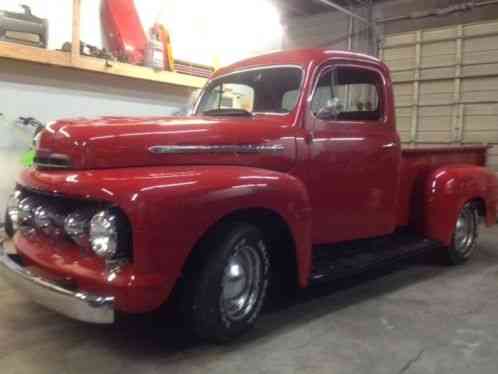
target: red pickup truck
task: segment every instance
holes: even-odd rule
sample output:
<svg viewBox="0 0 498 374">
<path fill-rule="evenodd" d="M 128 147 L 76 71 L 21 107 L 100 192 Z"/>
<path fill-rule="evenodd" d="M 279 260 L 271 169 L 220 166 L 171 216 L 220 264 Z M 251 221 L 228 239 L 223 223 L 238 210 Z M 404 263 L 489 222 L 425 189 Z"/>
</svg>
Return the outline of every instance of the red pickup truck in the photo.
<svg viewBox="0 0 498 374">
<path fill-rule="evenodd" d="M 486 150 L 485 146 L 416 148 L 402 149 L 395 125 L 394 99 L 389 71 L 380 60 L 361 54 L 315 49 L 275 53 L 246 60 L 217 71 L 202 92 L 191 117 L 116 117 L 64 120 L 49 124 L 37 141 L 35 166 L 22 172 L 7 209 L 17 253 L 1 254 L 0 273 L 5 279 L 43 305 L 78 320 L 97 323 L 113 323 L 117 312 L 142 313 L 157 309 L 174 295 L 196 333 L 213 340 L 228 340 L 241 334 L 255 322 L 269 293 L 271 283 L 305 287 L 314 282 L 330 280 L 379 263 L 430 248 L 438 249 L 452 265 L 465 262 L 476 248 L 479 223 L 495 224 L 498 186 L 495 174 L 485 168 Z"/>
</svg>

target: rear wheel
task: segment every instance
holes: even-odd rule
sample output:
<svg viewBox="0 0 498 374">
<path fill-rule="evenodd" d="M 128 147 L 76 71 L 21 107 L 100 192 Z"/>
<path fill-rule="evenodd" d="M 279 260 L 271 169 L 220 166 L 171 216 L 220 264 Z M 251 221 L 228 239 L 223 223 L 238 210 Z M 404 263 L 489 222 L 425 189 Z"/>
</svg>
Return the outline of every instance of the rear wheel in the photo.
<svg viewBox="0 0 498 374">
<path fill-rule="evenodd" d="M 477 207 L 472 203 L 466 203 L 459 214 L 456 222 L 451 244 L 448 250 L 448 259 L 451 264 L 460 264 L 466 262 L 472 255 L 478 245 L 479 227 L 479 216 Z"/>
<path fill-rule="evenodd" d="M 206 259 L 199 268 L 200 272 L 194 275 L 187 286 L 187 291 L 190 296 L 187 300 L 187 310 L 193 323 L 194 332 L 201 337 L 221 342 L 230 340 L 240 335 L 252 326 L 259 315 L 265 299 L 270 277 L 270 265 L 267 245 L 261 231 L 254 226 L 242 223 L 230 225 L 221 230 L 217 231 L 215 240 L 208 241 L 201 250 L 207 254 Z"/>
</svg>

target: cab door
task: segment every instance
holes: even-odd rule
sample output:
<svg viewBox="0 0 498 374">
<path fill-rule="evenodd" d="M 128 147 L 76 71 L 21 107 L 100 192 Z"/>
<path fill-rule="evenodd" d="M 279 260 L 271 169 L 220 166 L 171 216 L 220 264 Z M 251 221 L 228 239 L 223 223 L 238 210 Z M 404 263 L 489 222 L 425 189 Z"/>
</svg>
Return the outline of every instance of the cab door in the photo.
<svg viewBox="0 0 498 374">
<path fill-rule="evenodd" d="M 309 137 L 309 161 L 307 169 L 307 181 L 313 212 L 313 243 L 331 243 L 382 235 L 392 232 L 395 227 L 396 205 L 399 181 L 400 155 L 400 142 L 394 124 L 392 110 L 388 110 L 387 105 L 392 103 L 384 74 L 374 66 L 358 64 L 325 66 L 317 75 L 307 115 L 306 125 Z"/>
</svg>

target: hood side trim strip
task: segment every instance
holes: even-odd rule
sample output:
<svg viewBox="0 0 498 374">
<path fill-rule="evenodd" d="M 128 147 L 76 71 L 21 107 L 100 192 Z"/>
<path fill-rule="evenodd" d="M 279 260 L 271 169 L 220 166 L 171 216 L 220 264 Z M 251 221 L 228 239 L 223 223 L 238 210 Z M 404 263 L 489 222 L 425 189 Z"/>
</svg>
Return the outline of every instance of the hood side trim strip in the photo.
<svg viewBox="0 0 498 374">
<path fill-rule="evenodd" d="M 247 145 L 159 145 L 148 147 L 149 152 L 156 154 L 188 154 L 211 153 L 218 154 L 233 153 L 244 154 L 267 153 L 276 153 L 284 151 L 284 146 L 279 144 L 273 145 L 267 145 L 249 144 Z"/>
</svg>

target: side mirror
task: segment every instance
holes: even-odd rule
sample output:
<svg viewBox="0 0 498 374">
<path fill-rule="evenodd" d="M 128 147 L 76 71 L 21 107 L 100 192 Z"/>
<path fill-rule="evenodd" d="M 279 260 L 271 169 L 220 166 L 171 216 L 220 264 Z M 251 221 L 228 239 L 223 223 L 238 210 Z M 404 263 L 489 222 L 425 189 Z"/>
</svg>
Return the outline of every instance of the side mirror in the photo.
<svg viewBox="0 0 498 374">
<path fill-rule="evenodd" d="M 316 113 L 317 118 L 324 120 L 331 120 L 336 119 L 342 110 L 342 104 L 341 104 L 339 99 L 337 98 L 328 99 L 326 105 L 321 108 L 320 109 L 317 114 Z"/>
</svg>

